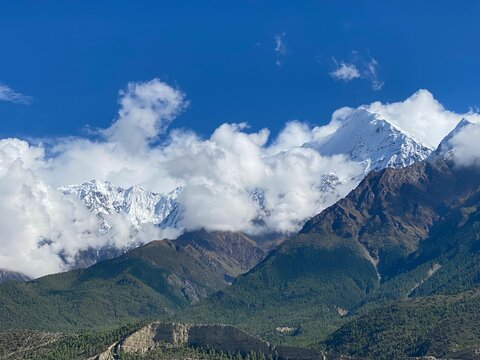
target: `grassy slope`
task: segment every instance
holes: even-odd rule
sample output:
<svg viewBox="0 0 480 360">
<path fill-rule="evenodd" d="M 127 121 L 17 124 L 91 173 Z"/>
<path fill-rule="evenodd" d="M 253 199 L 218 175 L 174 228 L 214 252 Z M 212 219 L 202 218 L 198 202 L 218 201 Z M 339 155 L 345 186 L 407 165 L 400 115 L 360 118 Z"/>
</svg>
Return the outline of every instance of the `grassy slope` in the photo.
<svg viewBox="0 0 480 360">
<path fill-rule="evenodd" d="M 222 278 L 214 274 L 198 261 L 178 250 L 169 242 L 154 242 L 130 252 L 119 258 L 99 263 L 85 270 L 80 270 L 47 276 L 28 283 L 8 283 L 0 286 L 0 329 L 23 328 L 32 328 L 56 331 L 97 327 L 103 327 L 109 324 L 119 324 L 140 319 L 163 318 L 172 312 L 188 305 L 196 296 L 217 290 L 225 286 Z"/>
<path fill-rule="evenodd" d="M 374 268 L 368 260 L 358 256 L 354 245 L 334 246 L 335 238 L 329 246 L 324 241 L 321 247 L 314 235 L 301 235 L 296 240 L 279 248 L 262 263 L 249 273 L 238 278 L 234 285 L 211 296 L 205 301 L 187 310 L 175 317 L 184 321 L 222 323 L 232 324 L 271 341 L 287 343 L 291 345 L 304 346 L 311 344 L 337 327 L 342 321 L 337 308 L 349 309 L 358 305 L 377 284 L 377 276 Z M 275 327 L 286 326 L 297 328 L 296 333 L 300 336 L 284 336 L 276 332 Z"/>
</svg>

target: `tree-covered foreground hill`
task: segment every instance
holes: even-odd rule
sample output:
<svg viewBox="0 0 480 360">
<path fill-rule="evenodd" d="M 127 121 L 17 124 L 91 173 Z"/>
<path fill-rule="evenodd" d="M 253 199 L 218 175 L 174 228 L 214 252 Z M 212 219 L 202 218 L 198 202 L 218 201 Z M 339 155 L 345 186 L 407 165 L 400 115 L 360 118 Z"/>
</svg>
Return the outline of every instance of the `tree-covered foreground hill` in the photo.
<svg viewBox="0 0 480 360">
<path fill-rule="evenodd" d="M 204 297 L 209 293 L 227 286 L 222 275 L 213 272 L 201 262 L 179 248 L 171 241 L 163 240 L 154 242 L 136 249 L 118 258 L 101 262 L 85 270 L 78 270 L 47 276 L 30 282 L 9 282 L 0 286 L 0 330 L 19 328 L 42 329 L 52 331 L 66 331 L 99 328 L 114 324 L 121 324 L 142 319 L 164 318 L 176 311 Z"/>
</svg>

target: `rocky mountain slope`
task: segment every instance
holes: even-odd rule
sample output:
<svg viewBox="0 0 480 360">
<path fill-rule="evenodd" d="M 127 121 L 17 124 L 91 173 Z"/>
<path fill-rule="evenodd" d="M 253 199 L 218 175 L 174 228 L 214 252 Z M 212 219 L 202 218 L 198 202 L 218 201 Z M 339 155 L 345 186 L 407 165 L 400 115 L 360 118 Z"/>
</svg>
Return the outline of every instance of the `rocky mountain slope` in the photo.
<svg viewBox="0 0 480 360">
<path fill-rule="evenodd" d="M 372 172 L 344 199 L 307 222 L 299 235 L 286 241 L 253 270 L 237 279 L 232 286 L 219 292 L 179 317 L 204 322 L 220 322 L 231 323 L 267 339 L 305 346 L 329 334 L 361 310 L 389 301 L 405 298 L 439 294 L 453 294 L 476 287 L 480 278 L 480 255 L 478 243 L 480 236 L 480 170 L 476 168 L 462 168 L 439 157 L 400 169 L 386 169 L 380 172 Z M 279 328 L 291 328 L 290 335 L 275 330 Z"/>
<path fill-rule="evenodd" d="M 334 238 L 339 242 L 354 242 L 365 250 L 365 255 L 376 267 L 381 277 L 386 277 L 394 275 L 399 262 L 401 262 L 418 249 L 420 243 L 428 237 L 434 224 L 463 206 L 475 201 L 479 191 L 480 175 L 478 169 L 460 168 L 439 158 L 433 161 L 417 163 L 405 169 L 396 170 L 387 169 L 379 173 L 370 173 L 363 182 L 344 199 L 307 222 L 301 231 L 302 234 L 313 233 L 326 237 Z"/>
<path fill-rule="evenodd" d="M 230 282 L 239 275 L 248 271 L 260 262 L 267 255 L 267 251 L 262 248 L 255 240 L 240 232 L 215 231 L 209 232 L 203 230 L 192 232 L 188 232 L 180 236 L 175 242 L 176 245 L 182 246 L 184 250 L 194 257 L 208 266 L 215 272 L 223 276 L 226 281 Z"/>
</svg>

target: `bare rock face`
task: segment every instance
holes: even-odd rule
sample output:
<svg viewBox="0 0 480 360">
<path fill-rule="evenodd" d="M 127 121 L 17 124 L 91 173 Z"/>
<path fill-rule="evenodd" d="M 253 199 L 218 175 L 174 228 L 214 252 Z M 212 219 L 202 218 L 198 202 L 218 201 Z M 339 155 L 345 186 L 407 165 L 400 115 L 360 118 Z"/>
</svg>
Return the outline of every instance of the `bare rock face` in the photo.
<svg viewBox="0 0 480 360">
<path fill-rule="evenodd" d="M 268 252 L 264 249 L 254 240 L 241 232 L 197 230 L 183 234 L 174 243 L 179 245 L 188 253 L 199 260 L 207 266 L 213 271 L 224 277 L 227 282 L 231 282 L 232 279 L 250 270 L 266 257 Z"/>
<path fill-rule="evenodd" d="M 288 347 L 276 347 L 266 342 L 232 326 L 203 324 L 199 325 L 190 324 L 153 322 L 136 332 L 113 344 L 104 352 L 89 360 L 112 360 L 118 358 L 120 353 L 145 353 L 161 344 L 169 344 L 173 346 L 186 346 L 208 348 L 216 351 L 247 354 L 252 351 L 273 356 L 278 359 L 295 359 L 299 360 L 316 359 L 349 359 L 345 357 L 338 357 L 313 350 Z"/>
<path fill-rule="evenodd" d="M 189 329 L 189 335 L 187 344 L 196 347 L 205 347 L 215 349 L 218 351 L 247 353 L 252 350 L 266 354 L 272 353 L 272 346 L 267 342 L 263 341 L 232 326 L 216 325 L 192 325 Z"/>
<path fill-rule="evenodd" d="M 89 359 L 90 360 L 115 360 L 113 348 L 115 345 L 115 344 L 110 347 L 104 352 L 96 356 Z"/>
<path fill-rule="evenodd" d="M 218 351 L 247 353 L 253 349 L 259 352 L 270 353 L 271 349 L 271 345 L 232 326 L 218 325 L 197 325 L 174 323 L 157 323 L 155 322 L 148 325 L 126 338 L 118 344 L 116 350 L 126 352 L 138 352 L 143 353 L 155 347 L 156 344 L 163 343 L 167 343 L 176 346 L 186 345 L 196 347 L 212 348 Z"/>
<path fill-rule="evenodd" d="M 133 352 L 138 352 L 143 353 L 149 349 L 154 347 L 155 343 L 154 339 L 155 337 L 158 324 L 153 323 L 146 326 L 124 339 L 118 346 L 123 351 L 128 353 Z"/>
<path fill-rule="evenodd" d="M 396 273 L 401 263 L 419 248 L 421 242 L 428 237 L 434 225 L 462 206 L 468 206 L 468 202 L 480 196 L 480 173 L 475 169 L 458 167 L 440 158 L 436 158 L 429 161 L 416 163 L 412 166 L 400 169 L 387 169 L 381 172 L 371 172 L 348 196 L 309 220 L 304 226 L 301 233 L 306 234 L 317 233 L 322 238 L 335 238 L 341 243 L 349 242 L 358 244 L 365 249 L 365 256 L 374 263 L 382 278 Z"/>
</svg>

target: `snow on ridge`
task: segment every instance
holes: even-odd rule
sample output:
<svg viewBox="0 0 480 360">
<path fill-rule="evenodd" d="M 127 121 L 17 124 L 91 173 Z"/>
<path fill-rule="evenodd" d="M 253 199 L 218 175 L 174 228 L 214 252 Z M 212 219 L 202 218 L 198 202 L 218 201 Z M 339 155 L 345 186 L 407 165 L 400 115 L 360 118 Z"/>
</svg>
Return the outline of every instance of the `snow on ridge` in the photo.
<svg viewBox="0 0 480 360">
<path fill-rule="evenodd" d="M 182 190 L 180 186 L 169 193 L 163 194 L 149 191 L 140 186 L 136 185 L 126 189 L 114 185 L 107 181 L 91 180 L 91 181 L 76 185 L 67 185 L 58 189 L 65 195 L 75 197 L 84 203 L 88 209 L 104 220 L 103 232 L 108 231 L 111 227 L 105 220 L 105 216 L 113 214 L 119 214 L 130 224 L 133 229 L 139 230 L 142 224 L 149 223 L 165 227 L 163 223 L 178 206 L 177 200 Z M 174 227 L 178 224 L 170 222 L 168 227 Z"/>
<path fill-rule="evenodd" d="M 315 149 L 321 154 L 327 156 L 342 154 L 351 160 L 363 164 L 367 173 L 372 170 L 378 171 L 386 167 L 401 168 L 426 159 L 431 153 L 432 149 L 401 129 L 395 126 L 385 119 L 376 114 L 363 109 L 357 109 L 350 114 L 336 131 L 324 139 L 304 145 Z"/>
<path fill-rule="evenodd" d="M 326 156 L 343 155 L 351 161 L 361 164 L 364 170 L 356 179 L 340 179 L 333 169 L 321 176 L 315 188 L 321 195 L 322 203 L 331 204 L 340 199 L 345 187 L 353 187 L 360 182 L 367 173 L 373 170 L 379 171 L 387 167 L 401 168 L 426 159 L 433 152 L 430 148 L 407 133 L 376 114 L 361 108 L 351 112 L 335 132 L 315 142 L 302 145 L 311 148 Z M 74 196 L 85 204 L 89 209 L 103 220 L 102 232 L 107 232 L 112 228 L 107 222 L 109 215 L 120 214 L 134 230 L 140 230 L 143 224 L 153 224 L 162 228 L 172 228 L 181 229 L 184 209 L 178 200 L 184 188 L 180 187 L 169 193 L 162 194 L 149 191 L 137 185 L 126 189 L 114 185 L 106 181 L 92 180 L 82 184 L 65 186 L 58 189 L 68 196 Z M 264 189 L 257 189 L 251 193 L 251 200 L 259 207 L 259 215 L 257 220 L 269 215 L 265 208 Z"/>
</svg>

